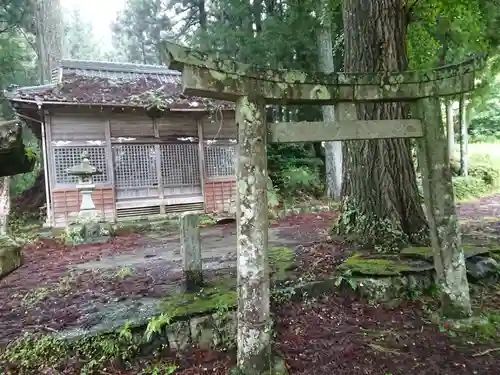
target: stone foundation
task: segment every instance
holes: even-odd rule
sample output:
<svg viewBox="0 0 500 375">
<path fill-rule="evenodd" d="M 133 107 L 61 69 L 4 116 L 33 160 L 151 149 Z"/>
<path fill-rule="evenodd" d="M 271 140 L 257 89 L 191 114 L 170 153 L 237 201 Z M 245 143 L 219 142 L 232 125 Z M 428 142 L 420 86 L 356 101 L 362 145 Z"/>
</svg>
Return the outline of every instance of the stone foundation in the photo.
<svg viewBox="0 0 500 375">
<path fill-rule="evenodd" d="M 63 234 L 64 240 L 67 245 L 91 244 L 96 243 L 106 242 L 112 234 L 112 228 L 111 224 L 103 221 L 96 217 L 97 218 L 80 218 L 76 221 L 68 225 Z"/>
</svg>

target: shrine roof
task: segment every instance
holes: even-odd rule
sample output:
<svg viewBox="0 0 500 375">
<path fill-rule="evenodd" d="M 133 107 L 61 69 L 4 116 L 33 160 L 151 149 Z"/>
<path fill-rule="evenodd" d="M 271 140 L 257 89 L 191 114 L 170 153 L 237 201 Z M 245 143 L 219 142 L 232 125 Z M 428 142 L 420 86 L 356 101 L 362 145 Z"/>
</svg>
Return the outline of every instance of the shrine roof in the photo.
<svg viewBox="0 0 500 375">
<path fill-rule="evenodd" d="M 234 104 L 230 102 L 186 95 L 182 93 L 181 80 L 181 75 L 179 71 L 169 69 L 164 66 L 73 60 L 62 60 L 59 67 L 53 71 L 51 84 L 27 87 L 16 87 L 5 92 L 6 97 L 13 102 L 30 102 L 40 104 L 76 104 L 110 106 L 147 107 L 152 101 L 159 102 L 167 109 L 174 110 L 202 110 L 217 106 L 223 109 L 234 109 Z"/>
</svg>

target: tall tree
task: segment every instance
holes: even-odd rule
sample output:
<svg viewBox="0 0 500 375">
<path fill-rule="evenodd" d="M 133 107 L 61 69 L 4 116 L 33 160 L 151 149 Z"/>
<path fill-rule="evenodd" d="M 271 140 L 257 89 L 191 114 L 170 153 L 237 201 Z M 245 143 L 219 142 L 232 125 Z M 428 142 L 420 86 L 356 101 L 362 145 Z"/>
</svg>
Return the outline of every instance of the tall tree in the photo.
<svg viewBox="0 0 500 375">
<path fill-rule="evenodd" d="M 100 46 L 95 39 L 91 23 L 82 18 L 81 12 L 77 8 L 64 13 L 64 33 L 63 58 L 89 60 L 101 60 L 103 56 Z"/>
<path fill-rule="evenodd" d="M 331 73 L 335 71 L 333 52 L 333 47 L 332 36 L 333 32 L 332 25 L 333 17 L 329 7 L 329 1 L 322 0 L 318 8 L 318 14 L 321 27 L 318 34 L 318 40 L 319 70 L 325 73 Z M 342 176 L 342 141 L 331 141 L 325 143 L 326 190 L 326 195 L 330 198 L 337 200 L 341 200 Z M 323 121 L 331 122 L 335 121 L 335 106 L 322 106 Z"/>
<path fill-rule="evenodd" d="M 398 247 L 408 242 L 419 243 L 428 238 L 428 227 L 421 203 L 412 156 L 410 140 L 389 139 L 387 140 L 351 141 L 344 143 L 344 158 L 343 205 L 338 229 L 342 235 L 354 235 L 366 245 L 389 248 Z M 345 71 L 365 73 L 379 72 L 383 73 L 405 71 L 408 67 L 408 58 L 406 49 L 408 15 L 404 0 L 344 0 L 343 12 L 345 39 L 344 64 Z M 408 118 L 409 112 L 407 107 L 400 103 L 378 104 L 371 103 L 358 106 L 358 118 L 367 120 L 382 119 L 399 119 Z"/>
<path fill-rule="evenodd" d="M 119 14 L 113 25 L 113 35 L 114 47 L 117 51 L 119 60 L 136 63 L 149 64 L 161 64 L 161 52 L 157 46 L 161 41 L 172 37 L 172 25 L 165 5 L 165 1 L 159 0 L 127 0 L 124 8 Z"/>
<path fill-rule="evenodd" d="M 41 83 L 47 83 L 51 81 L 52 71 L 57 67 L 62 56 L 62 49 L 63 41 L 62 34 L 63 30 L 62 19 L 62 13 L 60 0 L 39 0 L 35 2 L 35 12 L 37 46 L 39 61 L 39 74 Z"/>
</svg>

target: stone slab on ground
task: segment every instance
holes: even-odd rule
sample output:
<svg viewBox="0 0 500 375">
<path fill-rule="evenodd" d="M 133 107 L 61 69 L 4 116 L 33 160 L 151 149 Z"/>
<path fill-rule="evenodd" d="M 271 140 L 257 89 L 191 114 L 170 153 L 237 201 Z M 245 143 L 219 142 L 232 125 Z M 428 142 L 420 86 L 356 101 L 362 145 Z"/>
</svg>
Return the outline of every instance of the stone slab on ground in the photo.
<svg viewBox="0 0 500 375">
<path fill-rule="evenodd" d="M 162 236 L 161 233 L 152 233 L 145 236 L 142 244 L 138 244 L 137 250 L 130 254 L 122 254 L 110 257 L 104 257 L 97 261 L 86 262 L 73 266 L 78 270 L 99 269 L 103 270 L 109 269 L 133 267 L 150 262 L 162 262 L 167 270 L 180 270 L 182 258 L 180 248 L 180 240 L 179 235 Z M 202 255 L 202 264 L 204 269 L 226 268 L 234 266 L 236 261 L 236 230 L 230 230 L 226 227 L 217 227 L 202 228 L 201 233 Z M 292 226 L 269 229 L 269 248 L 276 247 L 288 247 L 292 248 L 301 245 L 301 241 L 293 237 L 288 237 L 282 233 L 294 230 Z"/>
</svg>

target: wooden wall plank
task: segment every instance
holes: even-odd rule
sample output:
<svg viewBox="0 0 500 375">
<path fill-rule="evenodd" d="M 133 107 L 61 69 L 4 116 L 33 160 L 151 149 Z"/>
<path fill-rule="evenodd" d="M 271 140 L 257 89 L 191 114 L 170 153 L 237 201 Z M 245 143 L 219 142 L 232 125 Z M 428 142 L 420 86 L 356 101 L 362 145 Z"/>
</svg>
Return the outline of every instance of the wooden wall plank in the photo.
<svg viewBox="0 0 500 375">
<path fill-rule="evenodd" d="M 230 179 L 210 181 L 205 182 L 205 193 L 204 197 L 205 203 L 205 211 L 208 213 L 214 212 L 219 213 L 231 213 L 235 210 L 236 192 L 236 182 L 234 178 Z"/>
<path fill-rule="evenodd" d="M 54 219 L 54 226 L 59 227 L 66 226 L 78 213 L 81 202 L 81 194 L 75 189 L 70 189 L 66 190 L 58 190 L 52 192 L 53 211 Z M 114 221 L 115 217 L 115 196 L 112 188 L 107 188 L 103 189 L 97 189 L 93 192 L 92 197 L 97 210 L 106 220 Z"/>
<path fill-rule="evenodd" d="M 203 135 L 205 141 L 219 140 L 230 139 L 237 139 L 237 130 L 234 112 L 223 111 L 219 112 L 216 111 L 212 116 L 205 115 L 202 119 L 202 123 Z"/>
<path fill-rule="evenodd" d="M 94 114 L 76 113 L 72 114 L 55 112 L 50 114 L 51 137 L 52 142 L 65 141 L 77 142 L 96 141 L 104 141 L 106 138 L 105 134 L 106 120 L 103 116 L 100 117 Z"/>
</svg>

